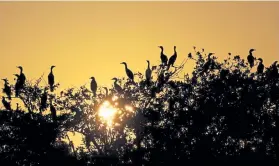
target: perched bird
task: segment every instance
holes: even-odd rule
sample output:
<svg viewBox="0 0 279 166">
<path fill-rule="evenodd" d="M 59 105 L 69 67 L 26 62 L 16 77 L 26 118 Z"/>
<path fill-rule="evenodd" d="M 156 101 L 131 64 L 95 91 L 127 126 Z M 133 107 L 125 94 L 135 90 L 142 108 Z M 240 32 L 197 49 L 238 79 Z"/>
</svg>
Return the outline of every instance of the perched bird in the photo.
<svg viewBox="0 0 279 166">
<path fill-rule="evenodd" d="M 1 79 L 4 81 L 4 85 L 3 92 L 4 93 L 6 94 L 9 100 L 11 100 L 12 90 L 11 92 L 11 87 L 10 87 L 7 79 Z"/>
<path fill-rule="evenodd" d="M 96 97 L 97 85 L 97 83 L 94 77 L 89 78 L 91 79 L 91 90 L 94 96 L 95 97 Z"/>
<path fill-rule="evenodd" d="M 247 57 L 248 62 L 250 66 L 251 69 L 254 65 L 254 63 L 255 57 L 253 55 L 253 51 L 255 51 L 255 49 L 250 49 L 249 51 L 249 55 Z"/>
<path fill-rule="evenodd" d="M 26 79 L 26 77 L 24 73 L 23 72 L 23 67 L 22 66 L 18 66 L 16 67 L 20 69 L 19 80 L 19 86 L 21 90 L 24 86 Z"/>
<path fill-rule="evenodd" d="M 56 121 L 57 120 L 57 116 L 56 109 L 53 105 L 52 102 L 52 100 L 50 100 L 50 110 L 52 117 L 53 121 Z"/>
<path fill-rule="evenodd" d="M 215 54 L 213 53 L 209 53 L 208 56 L 207 62 L 204 64 L 202 72 L 203 73 L 207 71 L 212 63 L 211 56 Z"/>
<path fill-rule="evenodd" d="M 150 63 L 148 59 L 147 61 L 148 65 L 145 73 L 147 82 L 150 82 L 151 78 L 152 72 L 150 68 Z"/>
<path fill-rule="evenodd" d="M 263 73 L 264 69 L 263 61 L 262 58 L 257 59 L 260 61 L 260 62 L 257 68 L 257 73 L 259 74 Z"/>
<path fill-rule="evenodd" d="M 161 62 L 163 65 L 167 65 L 168 61 L 168 57 L 163 53 L 164 49 L 163 46 L 159 46 L 157 47 L 161 48 L 161 55 L 160 53 Z"/>
<path fill-rule="evenodd" d="M 49 75 L 48 76 L 48 83 L 50 87 L 50 91 L 53 92 L 54 88 L 55 78 L 54 80 L 53 68 L 57 66 L 51 66 Z"/>
<path fill-rule="evenodd" d="M 117 84 L 117 78 L 114 77 L 112 80 L 114 80 L 114 86 L 115 90 L 119 93 L 122 93 L 123 91 L 123 90 L 120 85 Z"/>
<path fill-rule="evenodd" d="M 126 74 L 130 80 L 131 79 L 134 83 L 134 76 L 133 72 L 129 69 L 128 70 L 127 63 L 125 62 L 120 63 L 123 64 L 124 64 L 125 68 Z"/>
<path fill-rule="evenodd" d="M 5 99 L 5 97 L 2 97 L 2 103 L 6 110 L 11 110 L 9 111 L 13 110 L 11 108 L 11 105 L 9 101 L 8 103 Z"/>
<path fill-rule="evenodd" d="M 278 69 L 276 65 L 278 61 L 276 61 L 272 64 L 271 69 L 271 73 L 270 74 L 271 78 L 277 78 L 278 76 Z"/>
<path fill-rule="evenodd" d="M 169 70 L 170 66 L 174 67 L 174 64 L 177 58 L 176 46 L 174 46 L 174 53 L 169 59 L 168 64 L 168 68 Z"/>
</svg>

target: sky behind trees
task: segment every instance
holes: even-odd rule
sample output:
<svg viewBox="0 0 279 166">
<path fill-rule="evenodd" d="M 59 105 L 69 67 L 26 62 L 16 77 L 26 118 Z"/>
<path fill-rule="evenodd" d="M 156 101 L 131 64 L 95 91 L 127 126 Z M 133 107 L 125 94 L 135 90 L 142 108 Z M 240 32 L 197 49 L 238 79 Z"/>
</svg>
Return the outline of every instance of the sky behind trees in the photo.
<svg viewBox="0 0 279 166">
<path fill-rule="evenodd" d="M 215 52 L 217 57 L 223 59 L 229 51 L 234 55 L 239 54 L 246 57 L 250 48 L 256 48 L 255 56 L 263 58 L 265 66 L 269 66 L 279 55 L 278 45 L 279 13 L 279 2 L 0 2 L 0 53 L 1 57 L 0 64 L 0 78 L 14 79 L 13 74 L 18 73 L 17 65 L 23 66 L 28 80 L 38 78 L 45 72 L 45 82 L 51 65 L 57 66 L 54 70 L 56 81 L 61 83 L 62 88 L 74 86 L 89 85 L 91 75 L 95 77 L 99 85 L 108 86 L 112 84 L 111 78 L 125 75 L 124 66 L 119 63 L 126 61 L 128 66 L 134 73 L 138 71 L 144 72 L 147 65 L 146 60 L 150 60 L 151 64 L 160 64 L 160 50 L 157 46 L 162 44 L 165 48 L 165 53 L 170 57 L 173 53 L 173 45 L 177 46 L 178 57 L 177 63 L 182 61 L 192 49 L 194 45 L 207 51 Z M 190 61 L 185 68 L 185 72 L 192 70 L 193 65 Z"/>
</svg>

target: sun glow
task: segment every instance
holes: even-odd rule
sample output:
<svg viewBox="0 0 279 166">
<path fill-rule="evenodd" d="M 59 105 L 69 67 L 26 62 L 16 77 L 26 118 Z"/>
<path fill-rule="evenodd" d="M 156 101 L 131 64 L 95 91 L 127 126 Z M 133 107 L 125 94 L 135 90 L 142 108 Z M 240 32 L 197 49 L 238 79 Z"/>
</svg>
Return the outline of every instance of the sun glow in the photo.
<svg viewBox="0 0 279 166">
<path fill-rule="evenodd" d="M 98 114 L 104 122 L 106 122 L 108 126 L 111 126 L 112 125 L 113 119 L 116 113 L 117 113 L 117 109 L 113 107 L 110 103 L 111 102 L 105 101 L 101 106 L 99 109 Z"/>
</svg>

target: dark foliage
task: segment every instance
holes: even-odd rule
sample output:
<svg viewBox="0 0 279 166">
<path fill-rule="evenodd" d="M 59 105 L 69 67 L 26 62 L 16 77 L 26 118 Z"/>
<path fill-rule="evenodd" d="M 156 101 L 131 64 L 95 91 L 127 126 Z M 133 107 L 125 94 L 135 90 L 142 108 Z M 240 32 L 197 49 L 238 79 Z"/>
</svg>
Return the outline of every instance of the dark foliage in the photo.
<svg viewBox="0 0 279 166">
<path fill-rule="evenodd" d="M 1 165 L 54 165 L 159 165 L 182 165 L 218 163 L 257 163 L 264 160 L 267 165 L 276 164 L 279 157 L 279 81 L 278 67 L 275 63 L 259 72 L 252 72 L 251 67 L 245 59 L 229 54 L 228 58 L 221 62 L 209 52 L 211 56 L 207 56 L 203 50 L 198 52 L 189 53 L 187 58 L 180 64 L 152 66 L 152 79 L 147 81 L 141 73 L 135 73 L 132 80 L 119 79 L 113 86 L 120 85 L 122 89 L 111 89 L 104 92 L 104 88 L 99 87 L 96 95 L 84 86 L 77 89 L 67 89 L 58 94 L 56 92 L 58 85 L 52 85 L 52 90 L 48 92 L 48 87 L 40 86 L 41 77 L 35 84 L 27 81 L 18 94 L 18 98 L 23 102 L 22 109 L 6 110 L 0 111 L 0 159 Z M 106 121 L 97 113 L 108 103 L 118 111 L 111 122 Z M 83 135 L 84 147 L 75 148 L 68 135 L 70 132 Z M 190 77 L 187 73 L 181 80 L 180 78 L 184 65 L 189 61 L 194 61 L 196 64 Z M 12 90 L 16 90 L 15 85 L 11 85 Z"/>
</svg>

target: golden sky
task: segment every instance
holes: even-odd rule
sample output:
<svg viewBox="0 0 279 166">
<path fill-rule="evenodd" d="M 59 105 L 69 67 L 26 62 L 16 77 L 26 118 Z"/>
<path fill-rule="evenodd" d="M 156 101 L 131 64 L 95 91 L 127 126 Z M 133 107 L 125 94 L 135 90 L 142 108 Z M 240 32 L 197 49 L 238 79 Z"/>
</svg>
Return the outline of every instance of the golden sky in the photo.
<svg viewBox="0 0 279 166">
<path fill-rule="evenodd" d="M 160 49 L 156 46 L 163 45 L 168 56 L 173 55 L 173 46 L 177 45 L 178 57 L 177 62 L 181 62 L 192 49 L 193 45 L 215 53 L 220 58 L 227 56 L 228 51 L 246 57 L 250 48 L 256 48 L 255 56 L 264 58 L 264 64 L 270 65 L 275 59 L 279 59 L 279 32 L 279 2 L 0 2 L 0 77 L 13 79 L 13 74 L 18 72 L 17 65 L 23 65 L 27 79 L 39 78 L 44 72 L 46 82 L 50 66 L 55 65 L 54 73 L 56 77 L 56 81 L 60 83 L 62 87 L 79 86 L 90 82 L 89 78 L 94 75 L 99 85 L 109 86 L 112 84 L 111 77 L 125 76 L 124 67 L 120 62 L 125 61 L 133 72 L 140 71 L 144 72 L 146 67 L 146 59 L 150 60 L 152 64 L 158 64 L 160 60 Z M 192 66 L 190 62 L 184 71 L 190 71 Z"/>
</svg>

